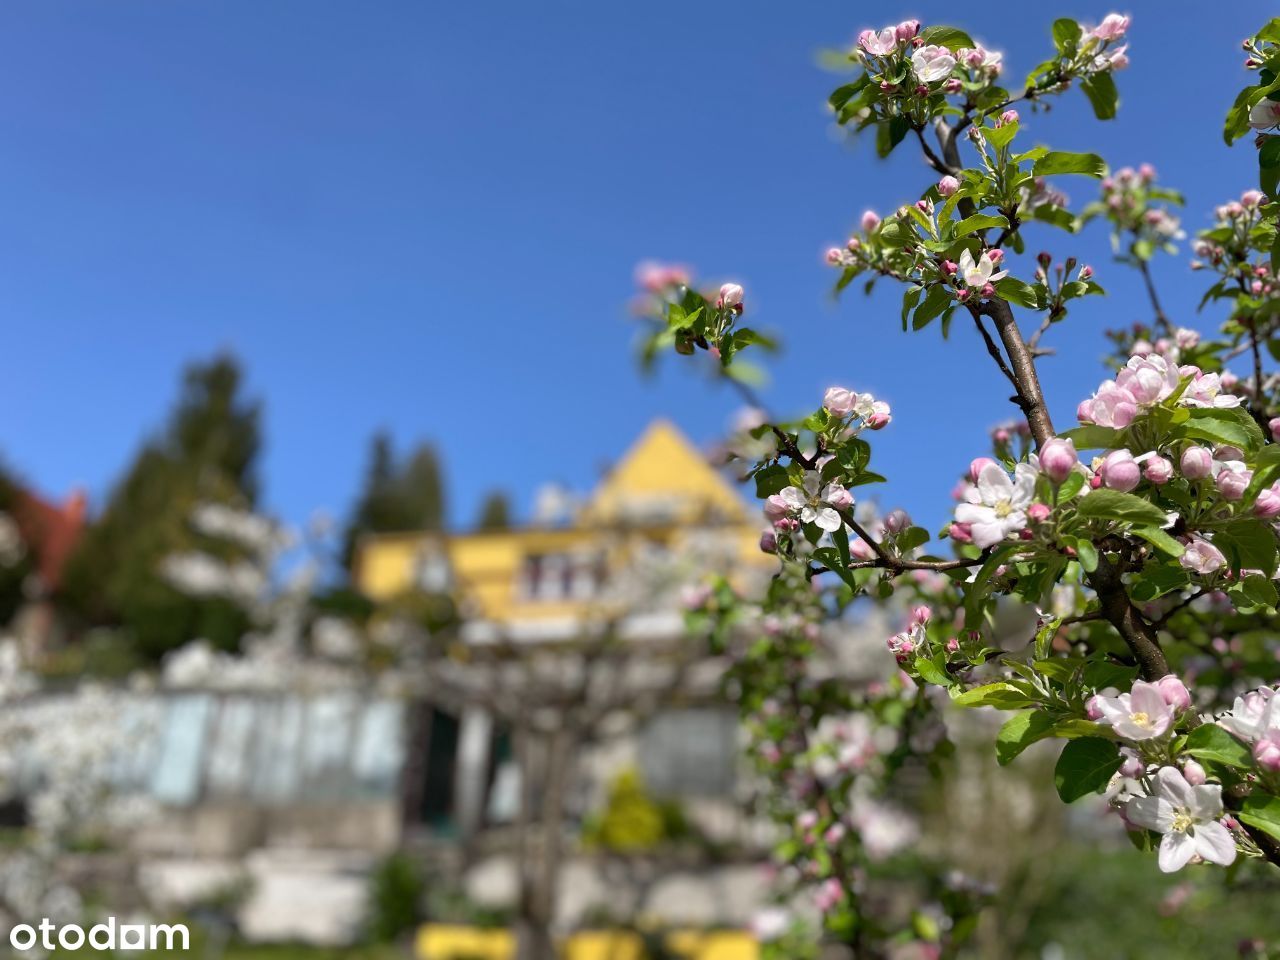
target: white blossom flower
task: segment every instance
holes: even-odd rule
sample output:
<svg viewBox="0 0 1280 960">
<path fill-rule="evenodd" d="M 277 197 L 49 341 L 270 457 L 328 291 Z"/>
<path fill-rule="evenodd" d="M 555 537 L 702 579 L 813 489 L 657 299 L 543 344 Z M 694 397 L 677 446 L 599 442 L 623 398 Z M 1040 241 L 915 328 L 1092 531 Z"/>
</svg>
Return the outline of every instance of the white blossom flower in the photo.
<svg viewBox="0 0 1280 960">
<path fill-rule="evenodd" d="M 1273 127 L 1280 123 L 1280 102 L 1267 99 L 1262 99 L 1250 110 L 1248 122 L 1251 128 L 1261 130 Z"/>
<path fill-rule="evenodd" d="M 1254 741 L 1272 729 L 1280 730 L 1280 697 L 1276 696 L 1276 689 L 1272 687 L 1262 687 L 1235 699 L 1232 709 L 1216 721 L 1229 731 L 1247 741 Z"/>
<path fill-rule="evenodd" d="M 842 485 L 833 483 L 822 487 L 819 473 L 810 470 L 805 476 L 802 487 L 789 486 L 781 491 L 779 496 L 790 511 L 799 515 L 802 522 L 815 524 L 824 531 L 831 532 L 840 529 L 843 523 L 837 508 L 844 509 L 853 505 L 853 496 Z"/>
<path fill-rule="evenodd" d="M 975 484 L 967 484 L 964 493 L 965 502 L 956 507 L 956 521 L 969 525 L 974 543 L 984 549 L 1027 527 L 1026 509 L 1032 502 L 1037 472 L 1030 464 L 1018 464 L 1012 479 L 1000 465 L 991 463 L 983 467 Z"/>
<path fill-rule="evenodd" d="M 1091 702 L 1101 716 L 1101 721 L 1110 725 L 1120 737 L 1134 741 L 1154 739 L 1165 734 L 1172 724 L 1175 711 L 1166 701 L 1159 687 L 1155 684 L 1139 680 L 1133 684 L 1131 692 L 1114 697 L 1096 696 Z"/>
<path fill-rule="evenodd" d="M 971 253 L 966 249 L 961 253 L 958 265 L 960 275 L 967 286 L 973 289 L 980 289 L 989 283 L 993 283 L 1006 276 L 1008 271 L 995 271 L 995 265 L 988 252 L 983 252 L 981 256 L 975 261 Z"/>
<path fill-rule="evenodd" d="M 943 79 L 950 75 L 957 63 L 955 56 L 947 48 L 934 45 L 926 45 L 916 49 L 911 58 L 913 68 L 918 79 L 923 82 L 928 83 Z"/>
<path fill-rule="evenodd" d="M 1126 819 L 1135 824 L 1162 834 L 1158 856 L 1159 868 L 1166 873 L 1179 870 L 1195 857 L 1225 866 L 1231 864 L 1236 856 L 1236 845 L 1230 833 L 1219 821 L 1223 811 L 1220 784 L 1190 785 L 1177 767 L 1163 766 L 1154 776 L 1155 791 L 1149 796 L 1130 799 L 1124 809 Z"/>
</svg>

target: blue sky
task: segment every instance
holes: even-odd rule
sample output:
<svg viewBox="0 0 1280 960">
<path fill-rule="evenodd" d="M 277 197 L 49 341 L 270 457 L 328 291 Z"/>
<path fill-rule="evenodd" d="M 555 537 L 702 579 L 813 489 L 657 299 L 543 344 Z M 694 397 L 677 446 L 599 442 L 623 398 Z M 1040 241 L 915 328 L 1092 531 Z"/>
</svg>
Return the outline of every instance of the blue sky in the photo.
<svg viewBox="0 0 1280 960">
<path fill-rule="evenodd" d="M 737 404 L 674 357 L 649 381 L 636 372 L 627 308 L 635 262 L 656 257 L 691 263 L 707 280 L 735 279 L 747 286 L 752 323 L 779 332 L 787 345 L 766 395 L 779 411 L 811 409 L 832 382 L 891 400 L 896 422 L 875 437 L 875 463 L 892 481 L 886 497 L 936 528 L 957 472 L 985 447 L 986 429 L 1015 412 L 972 330 L 958 324 L 952 342 L 899 332 L 896 289 L 832 302 L 821 255 L 869 206 L 885 210 L 915 197 L 932 178 L 906 147 L 888 163 L 832 135 L 824 97 L 839 81 L 816 66 L 819 48 L 847 46 L 861 29 L 916 15 L 927 23 L 955 18 L 988 46 L 1005 51 L 1013 83 L 1044 56 L 1053 15 L 1098 20 L 1110 7 L 1079 4 L 960 5 L 935 3 L 583 2 L 461 4 L 339 1 L 44 0 L 0 6 L 0 296 L 10 346 L 0 394 L 11 415 L 0 436 L 4 457 L 37 487 L 55 496 L 83 484 L 97 502 L 171 405 L 181 365 L 227 347 L 239 355 L 266 407 L 266 505 L 291 520 L 347 509 L 363 471 L 369 433 L 385 425 L 402 444 L 431 437 L 445 458 L 452 521 L 468 525 L 486 488 L 507 487 L 523 509 L 544 480 L 587 488 L 653 416 L 669 416 L 701 443 L 720 435 Z M 1269 3 L 1202 4 L 1133 2 L 1132 68 L 1120 76 L 1121 119 L 1098 124 L 1077 92 L 1022 124 L 1027 140 L 1102 153 L 1113 166 L 1154 161 L 1163 181 L 1186 191 L 1188 228 L 1204 226 L 1211 206 L 1253 184 L 1253 150 L 1221 144 L 1222 114 L 1245 77 L 1238 42 L 1270 15 Z M 1137 278 L 1112 265 L 1101 227 L 1079 238 L 1045 230 L 1031 244 L 1092 262 L 1109 293 L 1059 326 L 1042 376 L 1060 424 L 1101 377 L 1102 330 L 1148 316 Z M 1159 282 L 1174 320 L 1208 329 L 1218 317 L 1192 315 L 1202 284 L 1182 259 L 1158 264 Z M 1078 177 L 1062 184 L 1077 203 L 1090 199 L 1095 184 Z"/>
</svg>

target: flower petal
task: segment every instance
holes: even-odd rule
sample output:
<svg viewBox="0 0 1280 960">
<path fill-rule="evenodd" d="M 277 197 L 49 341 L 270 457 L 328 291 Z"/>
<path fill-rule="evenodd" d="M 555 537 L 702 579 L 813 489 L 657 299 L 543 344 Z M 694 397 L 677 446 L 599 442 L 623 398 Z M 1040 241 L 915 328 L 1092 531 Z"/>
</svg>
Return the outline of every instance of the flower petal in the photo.
<svg viewBox="0 0 1280 960">
<path fill-rule="evenodd" d="M 1237 852 L 1236 844 L 1229 830 L 1216 820 L 1208 823 L 1198 824 L 1194 829 L 1194 848 L 1196 853 L 1207 861 L 1225 866 L 1229 865 L 1235 860 Z"/>
<path fill-rule="evenodd" d="M 1180 832 L 1171 832 L 1165 834 L 1161 841 L 1158 856 L 1158 864 L 1161 871 L 1168 873 L 1174 872 L 1185 866 L 1196 852 L 1196 842 L 1190 835 Z"/>
</svg>

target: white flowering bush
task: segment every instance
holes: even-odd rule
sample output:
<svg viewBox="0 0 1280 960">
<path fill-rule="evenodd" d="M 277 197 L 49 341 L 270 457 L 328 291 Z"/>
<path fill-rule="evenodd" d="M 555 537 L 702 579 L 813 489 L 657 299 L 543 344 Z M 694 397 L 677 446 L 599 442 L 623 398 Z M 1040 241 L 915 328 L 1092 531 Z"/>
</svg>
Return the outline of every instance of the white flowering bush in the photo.
<svg viewBox="0 0 1280 960">
<path fill-rule="evenodd" d="M 1225 304 L 1229 316 L 1212 338 L 1173 324 L 1157 294 L 1152 261 L 1178 252 L 1181 196 L 1160 185 L 1151 166 L 1110 171 L 1103 157 L 1023 144 L 1019 117 L 1078 87 L 1100 121 L 1117 115 L 1116 73 L 1128 65 L 1129 17 L 1112 13 L 1093 26 L 1061 18 L 1052 25 L 1053 52 L 1020 85 L 1002 85 L 1003 58 L 955 28 L 908 22 L 862 33 L 849 58 L 859 72 L 830 98 L 838 123 L 873 138 L 881 157 L 907 142 L 934 171 L 919 200 L 885 216 L 867 211 L 852 237 L 826 254 L 841 291 L 858 278 L 901 285 L 903 330 L 973 324 L 997 375 L 1006 379 L 1021 417 L 994 432 L 991 453 L 974 458 L 958 488 L 954 519 L 934 538 L 899 509 L 878 518 L 861 500 L 886 479 L 870 470 L 875 433 L 893 422 L 888 404 L 843 385 L 830 388 L 814 411 L 788 421 L 764 413 L 738 355 L 770 343 L 742 323 L 751 299 L 739 284 L 699 293 L 686 270 L 649 266 L 641 276 L 650 328 L 645 354 L 706 352 L 756 411 L 731 444 L 763 502 L 762 549 L 778 557 L 779 569 L 766 596 L 746 599 L 721 582 L 690 615 L 691 624 L 734 658 L 729 682 L 752 731 L 751 756 L 768 786 L 764 803 L 783 836 L 775 852 L 786 895 L 806 894 L 829 937 L 873 958 L 910 944 L 923 956 L 951 956 L 965 943 L 985 893 L 939 864 L 915 863 L 916 908 L 901 910 L 903 877 L 878 874 L 878 863 L 912 840 L 904 815 L 886 832 L 882 815 L 946 747 L 936 702 L 1009 712 L 995 739 L 996 760 L 1006 766 L 1037 740 L 1060 739 L 1053 784 L 1064 803 L 1100 794 L 1136 846 L 1153 853 L 1153 870 L 1214 869 L 1252 860 L 1280 865 L 1280 643 L 1275 635 L 1280 492 L 1280 290 L 1274 270 L 1280 171 L 1280 19 L 1243 43 L 1253 78 L 1227 115 L 1227 143 L 1254 131 L 1260 183 L 1215 211 L 1216 224 L 1193 241 L 1194 263 L 1209 279 L 1203 302 Z M 1090 266 L 1027 251 L 1037 231 L 1076 233 L 1095 220 L 1107 221 L 1118 263 L 1137 270 L 1151 299 L 1152 322 L 1110 335 L 1117 353 L 1114 373 L 1081 397 L 1075 424 L 1054 425 L 1040 388 L 1041 339 L 1103 292 Z M 862 597 L 907 599 L 908 623 L 887 642 L 901 672 L 887 683 L 856 687 L 818 666 L 830 649 L 825 628 Z M 775 912 L 765 922 L 775 957 L 809 956 L 815 947 Z M 997 629 L 996 610 L 1019 603 L 1037 611 L 1029 636 L 1009 637 Z M 1099 181 L 1100 198 L 1074 212 L 1060 184 L 1068 178 Z M 1249 373 L 1237 377 L 1226 368 L 1238 357 Z"/>
</svg>

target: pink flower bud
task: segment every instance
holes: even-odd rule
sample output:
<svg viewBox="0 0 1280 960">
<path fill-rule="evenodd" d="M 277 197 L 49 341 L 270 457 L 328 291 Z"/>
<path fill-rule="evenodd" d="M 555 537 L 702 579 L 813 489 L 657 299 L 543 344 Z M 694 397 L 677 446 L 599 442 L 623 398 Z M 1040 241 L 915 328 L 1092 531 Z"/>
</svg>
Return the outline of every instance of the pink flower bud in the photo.
<svg viewBox="0 0 1280 960">
<path fill-rule="evenodd" d="M 1088 282 L 1093 276 L 1093 271 L 1090 265 L 1085 265 L 1081 267 L 1079 274 L 1079 280 Z"/>
<path fill-rule="evenodd" d="M 1119 769 L 1120 776 L 1132 779 L 1136 779 L 1142 776 L 1145 772 L 1145 765 L 1141 759 L 1135 755 L 1125 757 Z"/>
<path fill-rule="evenodd" d="M 851 252 L 856 252 L 861 246 L 861 241 L 857 236 L 848 238 L 845 248 Z"/>
<path fill-rule="evenodd" d="M 962 303 L 968 300 L 971 295 L 971 291 L 967 288 L 962 288 L 955 291 L 954 296 L 956 300 Z"/>
<path fill-rule="evenodd" d="M 1085 712 L 1088 719 L 1095 722 L 1102 719 L 1103 713 L 1099 705 L 1101 699 L 1100 695 L 1094 695 L 1087 700 L 1085 704 Z"/>
<path fill-rule="evenodd" d="M 986 283 L 981 289 L 980 293 L 983 298 L 989 299 L 995 296 L 996 291 L 994 285 L 990 283 Z"/>
<path fill-rule="evenodd" d="M 954 540 L 961 543 L 968 543 L 972 542 L 972 534 L 968 524 L 958 523 L 953 522 L 949 528 L 949 536 Z"/>
<path fill-rule="evenodd" d="M 895 27 L 894 32 L 896 39 L 900 41 L 913 40 L 919 32 L 921 24 L 919 20 L 912 19 L 903 21 Z"/>
<path fill-rule="evenodd" d="M 948 653 L 953 654 L 959 652 L 960 646 L 958 639 L 959 638 L 953 637 L 948 639 L 945 645 L 945 648 Z"/>
<path fill-rule="evenodd" d="M 1027 516 L 1031 523 L 1036 524 L 1043 523 L 1051 514 L 1051 509 L 1046 504 L 1040 503 L 1033 503 L 1026 509 Z"/>
<path fill-rule="evenodd" d="M 790 507 L 784 499 L 778 494 L 768 496 L 764 503 L 763 510 L 766 517 L 772 521 L 776 521 L 787 516 L 790 511 Z"/>
<path fill-rule="evenodd" d="M 997 125 L 999 126 L 1017 123 L 1019 119 L 1019 115 L 1017 111 L 1012 109 L 1008 109 L 1001 113 Z"/>
<path fill-rule="evenodd" d="M 1191 695 L 1184 683 L 1175 675 L 1170 674 L 1157 679 L 1156 685 L 1165 702 L 1176 710 L 1185 710 L 1191 706 Z"/>
<path fill-rule="evenodd" d="M 1230 501 L 1237 501 L 1242 498 L 1252 478 L 1252 471 L 1244 470 L 1221 469 L 1216 478 L 1215 483 L 1217 488 L 1224 498 Z"/>
<path fill-rule="evenodd" d="M 997 265 L 1001 263 L 1004 257 L 1003 249 L 995 248 L 986 252 L 986 255 L 990 260 L 993 265 Z"/>
<path fill-rule="evenodd" d="M 951 197 L 956 193 L 960 185 L 958 179 L 953 176 L 947 175 L 942 177 L 938 183 L 937 188 L 940 195 L 944 197 Z"/>
<path fill-rule="evenodd" d="M 869 210 L 862 215 L 861 222 L 861 227 L 864 232 L 870 232 L 875 230 L 881 223 L 881 219 L 878 214 L 873 211 Z"/>
<path fill-rule="evenodd" d="M 771 530 L 766 530 L 761 533 L 760 540 L 760 549 L 767 554 L 776 554 L 777 550 L 777 538 L 775 532 Z"/>
<path fill-rule="evenodd" d="M 1263 519 L 1274 519 L 1280 516 L 1280 484 L 1262 490 L 1259 494 L 1253 508 L 1254 515 Z"/>
<path fill-rule="evenodd" d="M 1270 420 L 1268 424 L 1269 430 L 1273 441 L 1280 442 L 1280 417 L 1277 417 Z"/>
<path fill-rule="evenodd" d="M 953 94 L 963 91 L 963 84 L 959 79 L 953 77 L 945 81 L 943 88 L 946 93 Z"/>
<path fill-rule="evenodd" d="M 1192 446 L 1183 452 L 1180 459 L 1180 469 L 1184 477 L 1190 480 L 1199 480 L 1207 477 L 1212 473 L 1213 457 L 1208 449 L 1198 446 Z"/>
<path fill-rule="evenodd" d="M 1254 744 L 1253 751 L 1254 759 L 1262 769 L 1273 772 L 1280 771 L 1280 733 L 1272 729 Z"/>
<path fill-rule="evenodd" d="M 1138 174 L 1141 179 L 1149 183 L 1153 181 L 1156 177 L 1156 169 L 1151 163 L 1142 163 L 1138 169 Z"/>
<path fill-rule="evenodd" d="M 941 266 L 942 272 L 948 276 L 954 276 L 958 269 L 958 265 L 954 262 L 949 260 L 944 260 Z M 1280 418 L 1277 418 L 1276 423 L 1280 423 Z"/>
<path fill-rule="evenodd" d="M 1077 453 L 1071 440 L 1055 437 L 1048 440 L 1039 453 L 1040 469 L 1056 484 L 1064 482 L 1077 468 L 1079 462 Z"/>
<path fill-rule="evenodd" d="M 864 421 L 869 429 L 874 430 L 880 430 L 890 422 L 890 416 L 886 414 L 877 412 L 872 414 L 868 417 Z"/>
<path fill-rule="evenodd" d="M 740 309 L 742 305 L 744 292 L 742 286 L 732 283 L 725 283 L 720 289 L 719 298 L 718 302 L 720 306 L 733 309 Z"/>
<path fill-rule="evenodd" d="M 972 482 L 977 483 L 979 476 L 984 468 L 991 465 L 995 465 L 995 461 L 988 457 L 979 457 L 972 460 L 968 469 L 968 476 Z"/>
<path fill-rule="evenodd" d="M 1183 776 L 1192 787 L 1202 785 L 1207 781 L 1207 774 L 1203 767 L 1195 760 L 1191 758 L 1181 760 Z"/>
<path fill-rule="evenodd" d="M 1146 461 L 1143 468 L 1144 474 L 1149 481 L 1157 485 L 1162 485 L 1170 481 L 1173 475 L 1173 465 L 1167 458 L 1156 456 Z"/>
<path fill-rule="evenodd" d="M 843 387 L 833 385 L 824 392 L 823 407 L 831 414 L 838 417 L 843 417 L 853 412 L 858 400 L 856 393 Z"/>
<path fill-rule="evenodd" d="M 887 532 L 891 534 L 897 534 L 910 527 L 912 523 L 911 519 L 907 512 L 899 508 L 896 508 L 888 513 L 884 520 L 884 525 Z"/>
<path fill-rule="evenodd" d="M 825 258 L 826 262 L 830 265 L 837 265 L 841 263 L 845 254 L 841 249 L 832 247 L 826 251 Z"/>
<path fill-rule="evenodd" d="M 1106 487 L 1123 492 L 1130 492 L 1140 483 L 1141 471 L 1129 450 L 1123 449 L 1110 452 L 1104 459 L 1099 471 L 1102 482 Z"/>
<path fill-rule="evenodd" d="M 911 625 L 922 624 L 926 624 L 932 619 L 932 611 L 930 607 L 926 605 L 922 605 L 915 607 L 911 612 L 910 619 Z"/>
</svg>

